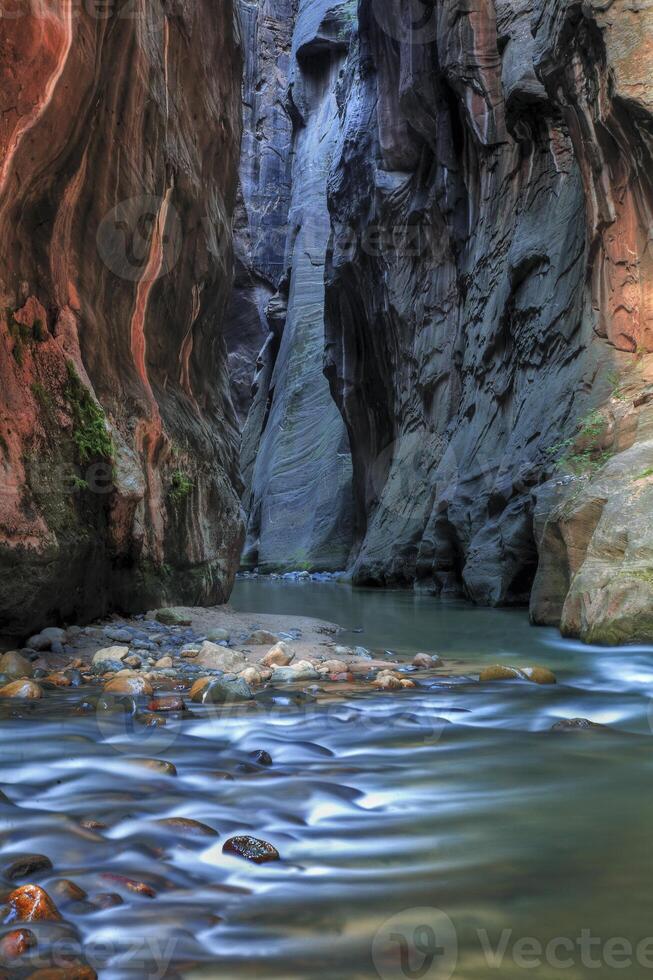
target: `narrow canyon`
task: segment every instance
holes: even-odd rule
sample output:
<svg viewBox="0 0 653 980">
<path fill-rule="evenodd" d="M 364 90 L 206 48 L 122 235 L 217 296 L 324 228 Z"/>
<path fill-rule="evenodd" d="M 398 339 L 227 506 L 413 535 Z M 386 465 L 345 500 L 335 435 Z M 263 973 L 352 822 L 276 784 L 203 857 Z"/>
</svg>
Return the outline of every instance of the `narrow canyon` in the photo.
<svg viewBox="0 0 653 980">
<path fill-rule="evenodd" d="M 653 640 L 653 252 L 653 72 L 651 6 L 622 0 L 400 0 L 264 0 L 149 8 L 139 17 L 97 17 L 60 0 L 0 21 L 0 293 L 0 633 L 18 638 L 49 624 L 84 621 L 113 610 L 135 612 L 161 603 L 214 604 L 228 599 L 237 570 L 347 572 L 357 585 L 404 587 L 490 606 L 530 605 L 531 621 L 600 644 Z"/>
</svg>

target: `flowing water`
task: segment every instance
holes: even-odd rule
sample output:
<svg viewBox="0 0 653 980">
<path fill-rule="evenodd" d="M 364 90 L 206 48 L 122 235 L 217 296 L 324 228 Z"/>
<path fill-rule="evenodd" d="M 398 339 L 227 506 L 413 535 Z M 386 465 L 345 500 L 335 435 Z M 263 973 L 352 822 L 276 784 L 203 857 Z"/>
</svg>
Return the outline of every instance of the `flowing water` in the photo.
<svg viewBox="0 0 653 980">
<path fill-rule="evenodd" d="M 559 676 L 556 687 L 507 682 L 482 685 L 463 675 L 398 693 L 371 693 L 328 704 L 260 703 L 255 709 L 194 706 L 194 717 L 154 732 L 71 712 L 81 693 L 63 692 L 26 708 L 0 724 L 4 802 L 0 803 L 3 866 L 15 852 L 48 854 L 55 868 L 36 879 L 50 892 L 57 878 L 72 878 L 90 896 L 63 909 L 66 925 L 36 924 L 43 949 L 56 959 L 63 940 L 81 947 L 102 978 L 168 977 L 293 978 L 457 978 L 653 976 L 650 825 L 653 809 L 650 695 L 653 690 L 653 649 L 604 650 L 562 640 L 555 630 L 530 628 L 524 612 L 476 609 L 403 592 L 354 591 L 343 585 L 241 581 L 231 602 L 240 611 L 312 615 L 338 622 L 350 629 L 342 641 L 408 656 L 425 649 L 459 661 L 549 666 Z M 283 861 L 259 866 L 222 854 L 222 841 L 238 832 L 264 838 L 278 847 Z M 218 830 L 219 838 L 187 838 L 154 822 L 169 815 L 195 818 Z M 611 727 L 607 732 L 552 733 L 556 720 L 581 716 Z M 177 777 L 142 769 L 132 759 L 152 755 L 175 763 Z M 110 875 L 124 875 L 153 887 L 156 898 L 131 892 Z M 256 748 L 268 750 L 275 764 L 264 770 L 242 765 Z M 95 895 L 119 891 L 124 904 L 98 910 Z M 91 818 L 106 827 L 88 831 L 81 824 Z"/>
</svg>

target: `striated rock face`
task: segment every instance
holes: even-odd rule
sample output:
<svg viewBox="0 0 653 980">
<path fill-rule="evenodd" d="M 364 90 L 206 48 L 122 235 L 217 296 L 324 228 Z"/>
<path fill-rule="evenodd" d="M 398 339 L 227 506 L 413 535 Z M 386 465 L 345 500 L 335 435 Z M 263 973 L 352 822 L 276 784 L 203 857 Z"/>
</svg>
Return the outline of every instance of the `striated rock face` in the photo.
<svg viewBox="0 0 653 980">
<path fill-rule="evenodd" d="M 355 11 L 355 2 L 328 3 L 323 0 L 301 0 L 295 12 L 286 1 L 272 0 L 257 11 L 258 66 L 252 90 L 261 94 L 257 99 L 245 88 L 246 130 L 250 104 L 256 108 L 250 124 L 259 146 L 245 140 L 241 176 L 248 242 L 244 250 L 250 282 L 262 280 L 276 291 L 268 297 L 250 286 L 234 299 L 241 318 L 247 303 L 250 323 L 261 315 L 264 299 L 269 299 L 265 311 L 269 332 L 258 361 L 253 400 L 243 435 L 242 464 L 246 490 L 244 501 L 249 517 L 243 563 L 267 571 L 302 567 L 327 570 L 344 568 L 351 548 L 351 462 L 345 429 L 323 374 L 324 332 L 324 265 L 330 230 L 326 199 L 326 182 L 338 133 L 338 111 L 335 93 L 347 52 Z M 290 29 L 290 50 L 285 47 Z"/>
<path fill-rule="evenodd" d="M 55 618 L 74 619 L 99 614 L 109 606 L 136 608 L 159 603 L 164 597 L 186 602 L 225 599 L 236 567 L 241 543 L 236 421 L 230 399 L 222 317 L 231 279 L 230 233 L 241 126 L 239 37 L 230 0 L 207 4 L 138 7 L 137 16 L 93 16 L 66 0 L 58 0 L 37 12 L 0 19 L 0 495 L 0 632 L 21 634 Z"/>
<path fill-rule="evenodd" d="M 419 583 L 435 592 L 462 592 L 479 603 L 526 602 L 539 564 L 531 608 L 535 621 L 561 622 L 564 630 L 591 639 L 612 639 L 602 624 L 621 621 L 620 638 L 633 637 L 634 625 L 652 639 L 653 566 L 646 517 L 650 513 L 649 478 L 636 479 L 650 455 L 649 378 L 653 303 L 651 255 L 652 12 L 648 4 L 570 0 L 441 0 L 416 21 L 410 1 L 360 0 L 358 28 L 339 89 L 340 130 L 328 187 L 333 233 L 327 267 L 326 373 L 349 434 L 353 460 L 356 540 L 355 579 L 363 583 Z"/>
</svg>

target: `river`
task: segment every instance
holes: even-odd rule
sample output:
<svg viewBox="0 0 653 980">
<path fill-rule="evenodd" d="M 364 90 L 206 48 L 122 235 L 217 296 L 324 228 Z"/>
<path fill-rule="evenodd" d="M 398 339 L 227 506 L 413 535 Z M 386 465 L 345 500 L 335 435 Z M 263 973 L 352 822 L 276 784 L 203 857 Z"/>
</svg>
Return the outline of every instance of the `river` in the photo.
<svg viewBox="0 0 653 980">
<path fill-rule="evenodd" d="M 338 980 L 414 978 L 611 977 L 653 977 L 653 919 L 650 914 L 651 865 L 653 648 L 600 649 L 561 639 L 556 630 L 531 628 L 524 611 L 479 609 L 406 592 L 355 590 L 340 584 L 238 581 L 231 602 L 238 611 L 312 615 L 345 625 L 343 641 L 408 658 L 421 649 L 464 663 L 543 664 L 557 674 L 557 686 L 504 682 L 482 685 L 463 674 L 411 690 L 366 694 L 333 704 L 260 704 L 254 709 L 193 706 L 194 717 L 160 731 L 146 732 L 70 711 L 81 692 L 63 692 L 0 722 L 2 786 L 8 799 L 0 804 L 3 866 L 14 852 L 48 854 L 55 868 L 40 884 L 68 877 L 92 895 L 114 891 L 112 873 L 149 883 L 157 897 L 138 894 L 100 912 L 92 901 L 78 901 L 65 910 L 66 925 L 38 924 L 40 948 L 53 958 L 65 938 L 108 980 L 139 977 L 266 978 Z M 240 832 L 274 843 L 283 861 L 259 866 L 222 854 L 223 839 Z M 194 818 L 218 830 L 219 838 L 177 838 L 153 821 L 170 815 Z M 606 731 L 551 733 L 553 723 L 578 716 L 611 727 Z M 129 760 L 144 755 L 169 759 L 179 771 L 175 778 L 140 769 Z M 259 748 L 271 753 L 273 766 L 249 772 L 248 754 Z M 105 826 L 99 831 L 80 826 L 91 818 Z"/>
</svg>

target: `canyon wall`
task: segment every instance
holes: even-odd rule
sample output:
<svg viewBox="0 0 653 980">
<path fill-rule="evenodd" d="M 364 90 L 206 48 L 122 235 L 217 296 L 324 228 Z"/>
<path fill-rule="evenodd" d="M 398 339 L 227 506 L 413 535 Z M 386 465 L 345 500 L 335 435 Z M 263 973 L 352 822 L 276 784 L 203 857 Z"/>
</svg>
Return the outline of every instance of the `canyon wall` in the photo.
<svg viewBox="0 0 653 980">
<path fill-rule="evenodd" d="M 355 18 L 354 1 L 301 0 L 295 9 L 283 0 L 270 0 L 248 13 L 257 64 L 244 89 L 245 128 L 255 135 L 246 139 L 241 170 L 241 190 L 245 219 L 238 224 L 244 288 L 236 296 L 231 309 L 237 323 L 267 321 L 267 336 L 257 364 L 252 402 L 244 431 L 241 457 L 248 522 L 243 565 L 267 571 L 298 569 L 336 570 L 344 568 L 350 554 L 352 526 L 351 464 L 346 431 L 323 374 L 324 332 L 324 264 L 331 229 L 326 203 L 326 184 L 338 131 L 338 112 L 335 94 Z M 246 338 L 256 331 L 239 326 L 232 334 L 231 353 L 233 366 L 253 359 Z"/>
<path fill-rule="evenodd" d="M 326 269 L 326 375 L 348 431 L 353 463 L 355 557 L 354 580 L 363 584 L 416 584 L 437 594 L 463 594 L 480 603 L 509 604 L 529 601 L 535 622 L 560 623 L 564 631 L 599 642 L 653 637 L 653 542 L 647 518 L 653 503 L 651 261 L 653 38 L 652 5 L 572 0 L 440 0 L 431 4 L 359 0 L 359 23 L 338 89 L 339 133 L 328 189 L 333 234 Z"/>
<path fill-rule="evenodd" d="M 136 609 L 168 599 L 187 602 L 220 601 L 228 597 L 243 538 L 238 469 L 238 429 L 231 401 L 222 320 L 232 278 L 231 231 L 241 129 L 239 29 L 230 0 L 209 4 L 136 5 L 136 9 L 95 12 L 63 0 L 21 9 L 0 18 L 0 461 L 0 633 L 19 635 L 52 621 L 86 618 L 111 608 Z"/>
</svg>

